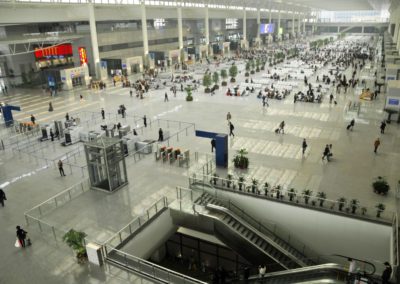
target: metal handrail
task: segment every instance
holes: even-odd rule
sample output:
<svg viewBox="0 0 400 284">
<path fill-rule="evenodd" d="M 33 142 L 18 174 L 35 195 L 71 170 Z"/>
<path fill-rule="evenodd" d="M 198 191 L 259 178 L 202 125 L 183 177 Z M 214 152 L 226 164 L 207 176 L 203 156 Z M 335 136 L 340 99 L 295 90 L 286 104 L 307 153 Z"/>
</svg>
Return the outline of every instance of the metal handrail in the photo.
<svg viewBox="0 0 400 284">
<path fill-rule="evenodd" d="M 113 252 L 115 252 L 123 257 L 126 263 L 125 264 L 120 261 L 113 259 L 111 261 L 119 264 L 127 268 L 149 276 L 156 279 L 163 281 L 168 281 L 168 283 L 174 283 L 171 280 L 171 275 L 173 275 L 184 280 L 190 281 L 187 283 L 207 284 L 207 282 L 204 282 L 177 272 L 166 268 L 143 259 L 129 254 L 119 250 L 111 247 L 110 253 L 107 245 L 106 247 L 107 253 L 109 256 Z M 128 260 L 133 260 L 139 264 L 145 264 L 150 267 L 153 273 L 152 275 L 146 272 L 141 271 L 132 266 L 128 264 Z M 156 275 L 156 269 L 164 272 L 168 274 L 168 279 L 164 279 Z"/>
<path fill-rule="evenodd" d="M 216 189 L 222 188 L 223 190 L 235 193 L 248 195 L 256 197 L 261 197 L 270 200 L 277 201 L 281 201 L 287 204 L 304 207 L 325 212 L 333 212 L 340 213 L 346 216 L 353 217 L 357 216 L 358 217 L 367 220 L 379 221 L 387 223 L 392 223 L 394 211 L 379 211 L 382 212 L 388 212 L 389 216 L 374 217 L 361 213 L 354 213 L 346 212 L 345 208 L 357 207 L 357 209 L 367 208 L 367 212 L 378 212 L 376 208 L 360 206 L 361 205 L 352 205 L 347 202 L 341 202 L 324 198 L 322 202 L 331 203 L 330 210 L 326 207 L 317 206 L 317 202 L 321 199 L 318 196 L 308 195 L 290 192 L 281 188 L 279 189 L 273 187 L 269 188 L 269 192 L 276 193 L 279 191 L 281 197 L 293 195 L 296 197 L 300 196 L 302 198 L 295 200 L 299 201 L 303 198 L 308 198 L 309 203 L 283 200 L 259 193 L 247 192 L 246 189 L 251 188 L 252 184 L 250 183 L 240 182 L 237 180 L 230 180 L 210 175 L 204 175 L 200 173 L 189 175 L 189 185 L 192 185 L 192 181 L 198 182 Z M 214 178 L 222 181 L 225 185 L 228 181 L 232 184 L 242 184 L 243 186 L 242 190 L 235 189 L 232 187 L 229 188 L 224 185 L 215 187 L 214 184 L 205 182 L 208 180 L 212 181 Z M 336 207 L 340 207 L 344 210 L 337 210 Z M 196 177 L 200 175 L 200 179 Z"/>
<path fill-rule="evenodd" d="M 154 215 L 150 217 L 150 210 L 154 207 L 154 205 L 156 209 L 156 214 L 162 209 L 168 207 L 168 204 L 167 197 L 164 196 L 159 199 L 151 204 L 146 211 L 147 212 L 143 215 L 139 216 L 135 218 L 130 222 L 113 235 L 104 242 L 103 245 L 105 245 L 109 244 L 109 242 L 118 236 L 129 227 L 137 221 L 139 221 L 139 226 L 140 224 L 140 219 L 142 216 L 146 216 L 148 217 L 148 221 L 151 217 L 155 216 Z M 163 207 L 159 209 L 157 206 L 155 206 L 155 205 L 159 203 L 162 199 L 163 203 Z"/>
<path fill-rule="evenodd" d="M 368 272 L 364 271 L 364 274 L 368 276 L 371 276 L 375 274 L 376 270 L 376 266 L 372 263 L 368 261 L 355 258 L 354 257 L 346 256 L 338 254 L 333 254 L 333 256 L 334 256 L 346 259 L 351 259 L 362 263 L 367 264 L 372 267 L 372 272 L 366 273 Z"/>
<path fill-rule="evenodd" d="M 24 215 L 28 214 L 32 211 L 51 201 L 64 194 L 72 190 L 77 186 L 79 185 L 83 185 L 84 183 L 89 181 L 88 177 L 87 179 L 86 177 L 85 179 L 73 185 L 57 194 L 44 201 L 30 209 L 24 213 Z"/>
</svg>

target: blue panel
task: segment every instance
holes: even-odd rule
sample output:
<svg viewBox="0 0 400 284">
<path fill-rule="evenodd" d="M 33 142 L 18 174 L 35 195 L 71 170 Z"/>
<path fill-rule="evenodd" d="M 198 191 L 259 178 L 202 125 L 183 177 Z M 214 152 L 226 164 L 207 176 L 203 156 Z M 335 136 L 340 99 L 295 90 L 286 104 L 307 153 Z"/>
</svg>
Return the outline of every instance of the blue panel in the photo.
<svg viewBox="0 0 400 284">
<path fill-rule="evenodd" d="M 197 130 L 196 129 L 195 134 L 198 137 L 209 138 L 213 139 L 214 138 L 218 135 L 217 133 L 204 131 Z"/>
<path fill-rule="evenodd" d="M 215 137 L 216 143 L 216 165 L 222 167 L 227 167 L 228 165 L 228 135 L 226 134 L 219 134 Z"/>
<path fill-rule="evenodd" d="M 21 110 L 19 106 L 15 106 L 8 105 L 1 107 L 2 109 L 3 116 L 6 126 L 12 125 L 13 123 L 12 109 L 13 110 L 21 111 L 19 110 Z"/>
</svg>

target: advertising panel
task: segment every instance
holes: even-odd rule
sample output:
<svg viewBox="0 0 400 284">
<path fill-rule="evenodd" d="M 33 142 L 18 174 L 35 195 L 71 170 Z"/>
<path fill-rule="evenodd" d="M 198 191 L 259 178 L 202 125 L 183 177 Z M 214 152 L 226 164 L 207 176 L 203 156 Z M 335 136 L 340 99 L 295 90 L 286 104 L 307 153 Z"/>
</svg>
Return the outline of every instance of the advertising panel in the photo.
<svg viewBox="0 0 400 284">
<path fill-rule="evenodd" d="M 261 24 L 260 27 L 260 33 L 263 34 L 269 34 L 274 33 L 275 29 L 275 24 Z"/>
</svg>

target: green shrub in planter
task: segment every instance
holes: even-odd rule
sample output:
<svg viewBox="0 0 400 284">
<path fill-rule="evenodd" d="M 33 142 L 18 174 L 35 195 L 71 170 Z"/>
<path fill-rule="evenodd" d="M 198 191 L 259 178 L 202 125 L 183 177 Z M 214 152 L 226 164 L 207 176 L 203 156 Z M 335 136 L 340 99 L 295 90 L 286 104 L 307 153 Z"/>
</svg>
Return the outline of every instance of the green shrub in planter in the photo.
<svg viewBox="0 0 400 284">
<path fill-rule="evenodd" d="M 193 99 L 191 87 L 188 87 L 185 89 L 187 94 L 186 99 L 186 101 L 193 101 Z"/>
<path fill-rule="evenodd" d="M 219 78 L 219 74 L 218 72 L 214 72 L 212 76 L 212 81 L 213 81 L 215 85 L 214 84 L 215 89 L 219 89 L 219 84 L 218 86 Z"/>
<path fill-rule="evenodd" d="M 379 218 L 381 217 L 381 213 L 385 210 L 385 205 L 381 203 L 380 203 L 376 205 L 377 213 L 376 217 Z"/>
<path fill-rule="evenodd" d="M 270 183 L 266 182 L 264 184 L 264 188 L 263 186 L 265 196 L 269 195 L 268 194 L 269 188 L 269 184 Z"/>
<path fill-rule="evenodd" d="M 341 197 L 337 200 L 338 204 L 339 211 L 342 211 L 343 208 L 346 203 L 346 198 L 342 197 Z"/>
<path fill-rule="evenodd" d="M 231 80 L 229 81 L 233 82 L 231 83 L 236 82 L 235 77 L 237 76 L 238 70 L 236 65 L 232 65 L 229 69 L 229 74 L 231 78 Z"/>
<path fill-rule="evenodd" d="M 293 200 L 296 195 L 296 190 L 294 188 L 290 188 L 292 189 L 289 189 L 288 194 L 290 202 L 291 201 L 293 201 Z"/>
<path fill-rule="evenodd" d="M 307 189 L 303 191 L 303 197 L 306 205 L 307 203 L 308 205 L 309 199 L 310 199 L 312 195 L 312 191 Z"/>
<path fill-rule="evenodd" d="M 238 168 L 243 169 L 247 169 L 249 165 L 249 159 L 245 156 L 249 153 L 246 151 L 247 150 L 243 148 L 238 151 L 237 150 L 237 155 L 234 157 L 233 162 L 235 167 Z"/>
<path fill-rule="evenodd" d="M 211 76 L 209 74 L 205 74 L 203 77 L 203 86 L 207 87 L 205 88 L 205 92 L 208 93 L 210 92 L 210 88 L 208 87 L 210 87 L 212 83 Z"/>
<path fill-rule="evenodd" d="M 243 177 L 239 177 L 238 181 L 239 191 L 242 191 L 245 180 L 245 178 Z"/>
<path fill-rule="evenodd" d="M 323 207 L 323 204 L 326 199 L 326 193 L 324 192 L 319 192 L 318 191 L 317 196 L 319 202 L 319 206 L 322 207 Z"/>
<path fill-rule="evenodd" d="M 350 200 L 351 213 L 354 214 L 355 214 L 358 207 L 359 201 L 357 199 L 354 199 Z"/>
<path fill-rule="evenodd" d="M 378 176 L 375 180 L 372 185 L 375 193 L 383 195 L 386 195 L 390 189 L 390 187 L 388 183 L 384 177 L 380 176 Z"/>
<path fill-rule="evenodd" d="M 227 86 L 226 78 L 228 77 L 227 71 L 224 69 L 223 68 L 220 72 L 221 78 L 223 79 L 222 84 L 222 86 Z"/>
<path fill-rule="evenodd" d="M 87 235 L 83 232 L 73 230 L 75 229 L 70 229 L 63 237 L 62 239 L 69 247 L 73 249 L 76 254 L 77 259 L 79 263 L 80 263 L 84 262 L 87 258 L 87 254 L 86 249 L 84 244 L 84 240 Z"/>
</svg>

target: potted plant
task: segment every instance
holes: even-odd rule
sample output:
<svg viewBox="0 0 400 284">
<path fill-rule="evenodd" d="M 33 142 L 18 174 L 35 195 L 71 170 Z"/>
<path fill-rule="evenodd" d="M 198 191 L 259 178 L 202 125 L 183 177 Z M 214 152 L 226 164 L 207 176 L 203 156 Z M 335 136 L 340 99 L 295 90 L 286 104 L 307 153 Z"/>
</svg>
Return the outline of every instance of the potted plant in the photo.
<svg viewBox="0 0 400 284">
<path fill-rule="evenodd" d="M 260 71 L 261 69 L 262 71 L 265 70 L 265 66 L 266 62 L 264 59 L 261 63 Z"/>
<path fill-rule="evenodd" d="M 212 84 L 211 77 L 209 74 L 205 74 L 203 77 L 203 86 L 207 88 L 205 88 L 205 93 L 210 93 L 210 88 L 208 87 Z"/>
<path fill-rule="evenodd" d="M 76 254 L 77 259 L 79 264 L 80 263 L 84 263 L 87 258 L 87 254 L 86 249 L 84 244 L 84 240 L 87 235 L 83 232 L 73 230 L 75 229 L 70 229 L 63 237 L 62 239 L 69 247 L 73 249 Z"/>
<path fill-rule="evenodd" d="M 249 61 L 248 61 L 245 66 L 245 71 L 246 69 L 245 76 L 246 77 L 248 77 L 250 75 L 249 72 L 251 67 L 249 66 L 251 66 Z"/>
<path fill-rule="evenodd" d="M 234 164 L 235 167 L 238 168 L 243 169 L 247 169 L 249 165 L 249 160 L 246 156 L 248 153 L 245 148 L 243 148 L 238 151 L 237 150 L 237 155 L 235 156 L 233 160 Z"/>
<path fill-rule="evenodd" d="M 323 204 L 326 199 L 326 193 L 324 192 L 319 192 L 318 191 L 317 196 L 319 202 L 319 206 L 322 207 L 323 207 Z"/>
<path fill-rule="evenodd" d="M 242 190 L 245 180 L 245 178 L 243 177 L 239 177 L 238 180 L 239 191 L 243 191 Z"/>
<path fill-rule="evenodd" d="M 359 201 L 356 199 L 351 199 L 350 201 L 351 213 L 354 214 L 355 214 L 358 207 Z"/>
<path fill-rule="evenodd" d="M 260 59 L 256 59 L 256 72 L 260 72 Z"/>
<path fill-rule="evenodd" d="M 281 187 L 282 186 L 278 185 L 275 187 L 276 191 L 276 198 L 279 199 L 281 198 L 282 200 L 283 196 L 281 193 Z"/>
<path fill-rule="evenodd" d="M 220 72 L 221 77 L 223 80 L 221 84 L 223 86 L 227 86 L 226 78 L 228 77 L 227 72 L 225 69 L 222 69 Z"/>
<path fill-rule="evenodd" d="M 381 217 L 381 213 L 385 210 L 385 205 L 381 203 L 380 203 L 376 205 L 377 210 L 377 214 L 376 217 L 379 218 Z"/>
<path fill-rule="evenodd" d="M 390 189 L 390 187 L 388 183 L 385 178 L 386 177 L 378 176 L 374 181 L 372 185 L 375 193 L 383 195 L 386 195 Z"/>
<path fill-rule="evenodd" d="M 186 88 L 185 89 L 187 94 L 186 99 L 186 101 L 193 101 L 192 91 L 190 86 Z"/>
<path fill-rule="evenodd" d="M 305 204 L 308 204 L 310 197 L 311 199 L 312 191 L 308 189 L 304 189 L 302 195 L 303 193 L 303 197 L 305 201 Z"/>
<path fill-rule="evenodd" d="M 290 188 L 292 189 L 289 189 L 288 194 L 290 202 L 291 201 L 293 201 L 293 200 L 296 195 L 296 190 L 294 188 Z"/>
<path fill-rule="evenodd" d="M 251 66 L 251 69 L 250 74 L 253 74 L 251 75 L 255 74 L 255 69 L 254 71 L 255 67 L 255 63 L 254 60 L 251 60 L 251 64 L 250 62 Z"/>
<path fill-rule="evenodd" d="M 230 174 L 227 175 L 227 179 L 226 183 L 228 188 L 230 188 L 232 182 L 233 176 Z"/>
<path fill-rule="evenodd" d="M 362 207 L 361 210 L 361 214 L 364 215 L 365 215 L 366 211 L 367 213 L 367 208 L 366 207 Z"/>
<path fill-rule="evenodd" d="M 216 185 L 218 180 L 218 176 L 219 178 L 218 174 L 214 173 L 212 177 L 213 184 Z"/>
<path fill-rule="evenodd" d="M 218 86 L 219 78 L 219 74 L 218 72 L 214 72 L 212 76 L 212 79 L 214 83 L 214 89 L 219 89 L 219 84 Z"/>
<path fill-rule="evenodd" d="M 229 74 L 231 78 L 230 82 L 232 83 L 236 82 L 235 77 L 237 76 L 238 70 L 236 65 L 232 65 L 229 69 Z"/>
<path fill-rule="evenodd" d="M 251 187 L 252 193 L 256 193 L 257 190 L 258 180 L 254 178 L 252 179 L 252 183 Z"/>
<path fill-rule="evenodd" d="M 338 202 L 339 210 L 339 211 L 343 211 L 342 210 L 346 202 L 346 198 L 342 197 L 341 197 L 336 201 Z"/>
<path fill-rule="evenodd" d="M 264 184 L 264 188 L 263 186 L 265 196 L 269 195 L 268 194 L 269 188 L 269 184 L 270 183 L 266 182 Z"/>
</svg>

